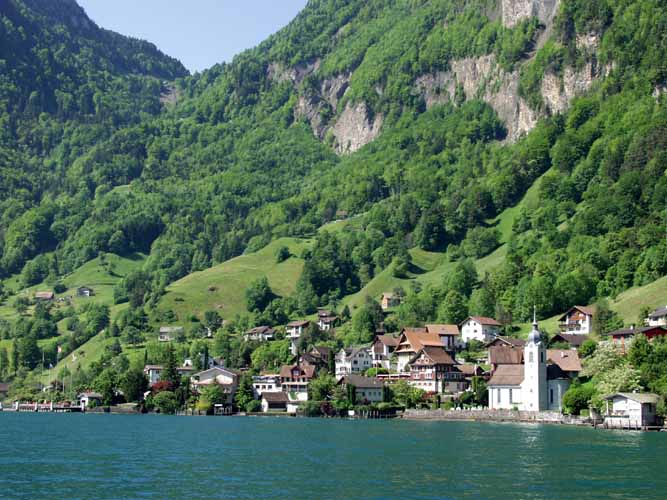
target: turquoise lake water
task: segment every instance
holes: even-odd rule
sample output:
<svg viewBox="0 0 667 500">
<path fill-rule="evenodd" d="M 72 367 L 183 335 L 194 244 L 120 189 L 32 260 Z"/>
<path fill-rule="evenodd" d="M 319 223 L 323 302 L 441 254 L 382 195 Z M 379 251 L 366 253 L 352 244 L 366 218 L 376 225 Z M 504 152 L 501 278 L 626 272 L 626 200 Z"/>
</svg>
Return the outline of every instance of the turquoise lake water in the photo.
<svg viewBox="0 0 667 500">
<path fill-rule="evenodd" d="M 205 418 L 150 416 L 16 414 L 0 413 L 0 499 L 207 499 L 211 498 L 252 499 L 258 498 L 365 499 L 667 499 L 667 433 L 628 433 L 572 427 L 454 422 L 360 421 L 278 418 Z"/>
</svg>

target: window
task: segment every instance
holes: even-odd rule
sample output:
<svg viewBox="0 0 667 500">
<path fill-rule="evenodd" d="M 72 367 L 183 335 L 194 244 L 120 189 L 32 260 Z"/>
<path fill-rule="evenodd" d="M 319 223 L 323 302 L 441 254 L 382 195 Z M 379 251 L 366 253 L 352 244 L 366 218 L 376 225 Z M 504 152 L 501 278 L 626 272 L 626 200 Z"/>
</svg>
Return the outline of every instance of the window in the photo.
<svg viewBox="0 0 667 500">
<path fill-rule="evenodd" d="M 512 404 L 513 402 L 513 389 L 510 388 L 509 391 L 509 403 Z"/>
<path fill-rule="evenodd" d="M 554 393 L 553 389 L 550 389 L 550 404 L 553 404 L 554 402 Z"/>
<path fill-rule="evenodd" d="M 499 389 L 495 390 L 497 391 L 497 403 L 501 404 L 501 390 Z"/>
<path fill-rule="evenodd" d="M 540 352 L 540 362 L 543 363 L 544 363 L 544 352 Z"/>
<path fill-rule="evenodd" d="M 533 363 L 534 361 L 534 355 L 532 351 L 529 354 L 529 363 Z"/>
</svg>

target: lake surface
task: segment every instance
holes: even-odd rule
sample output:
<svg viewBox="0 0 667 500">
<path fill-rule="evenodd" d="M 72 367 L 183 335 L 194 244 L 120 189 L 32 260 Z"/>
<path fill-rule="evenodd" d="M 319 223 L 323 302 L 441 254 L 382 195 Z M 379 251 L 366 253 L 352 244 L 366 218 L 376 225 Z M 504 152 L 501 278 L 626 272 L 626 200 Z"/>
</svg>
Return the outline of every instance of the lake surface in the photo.
<svg viewBox="0 0 667 500">
<path fill-rule="evenodd" d="M 283 418 L 213 418 L 144 416 L 23 414 L 0 413 L 0 499 L 66 498 L 71 499 L 154 499 L 211 498 L 250 499 L 262 498 L 371 499 L 667 499 L 667 433 L 627 433 L 558 426 L 454 422 L 356 421 Z"/>
</svg>

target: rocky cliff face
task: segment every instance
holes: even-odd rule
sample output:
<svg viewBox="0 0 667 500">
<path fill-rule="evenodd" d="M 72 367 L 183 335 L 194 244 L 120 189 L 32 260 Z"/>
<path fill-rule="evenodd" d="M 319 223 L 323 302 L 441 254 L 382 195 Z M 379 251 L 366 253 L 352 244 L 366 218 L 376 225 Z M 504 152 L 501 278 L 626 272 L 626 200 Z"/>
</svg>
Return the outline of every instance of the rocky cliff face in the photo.
<svg viewBox="0 0 667 500">
<path fill-rule="evenodd" d="M 538 116 L 519 95 L 519 69 L 508 73 L 498 64 L 494 55 L 488 55 L 477 58 L 468 58 L 452 61 L 450 71 L 421 76 L 416 82 L 416 91 L 424 97 L 427 107 L 445 103 L 454 100 L 457 88 L 462 91 L 466 99 L 483 99 L 492 106 L 498 115 L 505 124 L 508 132 L 507 140 L 514 141 L 534 127 L 537 121 Z"/>
<path fill-rule="evenodd" d="M 424 75 L 415 81 L 415 92 L 423 97 L 428 108 L 454 100 L 458 88 L 462 91 L 466 99 L 478 98 L 487 102 L 496 112 L 506 125 L 508 141 L 513 142 L 532 129 L 543 114 L 552 114 L 564 112 L 574 98 L 587 92 L 596 80 L 605 77 L 612 67 L 599 67 L 595 54 L 601 41 L 596 32 L 577 37 L 577 47 L 585 56 L 586 63 L 580 68 L 566 67 L 561 75 L 546 73 L 542 79 L 541 92 L 545 109 L 540 112 L 532 109 L 519 93 L 519 87 L 521 66 L 530 62 L 533 56 L 515 67 L 513 71 L 507 72 L 498 63 L 493 55 L 450 61 L 450 71 Z M 538 48 L 549 37 L 559 5 L 559 0 L 502 0 L 501 8 L 503 24 L 511 28 L 526 17 L 537 16 L 543 24 L 544 28 L 537 41 Z"/>
<path fill-rule="evenodd" d="M 501 8 L 503 24 L 507 27 L 513 27 L 525 18 L 536 17 L 545 25 L 551 25 L 558 10 L 560 0 L 502 0 Z"/>
<path fill-rule="evenodd" d="M 519 93 L 521 67 L 531 61 L 534 54 L 509 71 L 504 70 L 493 55 L 449 61 L 450 70 L 420 76 L 414 83 L 414 93 L 423 97 L 428 108 L 454 100 L 458 96 L 468 99 L 483 99 L 494 109 L 507 128 L 507 141 L 516 141 L 534 127 L 541 116 L 565 111 L 572 99 L 586 92 L 596 80 L 605 76 L 611 69 L 598 67 L 595 56 L 600 40 L 597 34 L 591 33 L 577 38 L 577 46 L 585 56 L 586 63 L 580 68 L 565 68 L 561 74 L 548 73 L 544 75 L 541 90 L 544 106 L 540 111 L 532 109 Z M 341 109 L 340 103 L 349 86 L 351 73 L 346 73 L 322 81 L 318 89 L 301 92 L 294 110 L 295 120 L 307 120 L 317 137 L 323 140 L 328 137 L 337 153 L 344 154 L 356 151 L 376 138 L 380 132 L 385 118 L 380 114 L 373 115 L 364 102 L 348 103 Z M 526 18 L 537 16 L 543 27 L 536 40 L 536 49 L 540 48 L 549 37 L 560 5 L 560 0 L 498 0 L 493 14 L 494 18 L 501 18 L 504 26 L 513 27 Z M 308 75 L 317 74 L 321 62 L 317 60 L 294 68 L 287 68 L 276 64 L 268 65 L 268 76 L 275 81 L 289 81 L 298 87 Z"/>
</svg>

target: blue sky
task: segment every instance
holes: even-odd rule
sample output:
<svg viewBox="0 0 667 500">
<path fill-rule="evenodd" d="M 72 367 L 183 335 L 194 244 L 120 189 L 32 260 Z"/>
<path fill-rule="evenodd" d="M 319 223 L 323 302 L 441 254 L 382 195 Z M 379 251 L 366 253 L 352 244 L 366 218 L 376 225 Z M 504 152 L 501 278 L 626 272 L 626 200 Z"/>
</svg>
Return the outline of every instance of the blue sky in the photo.
<svg viewBox="0 0 667 500">
<path fill-rule="evenodd" d="M 305 5 L 308 0 L 77 0 L 90 16 L 99 26 L 127 35 L 151 41 L 167 54 L 177 58 L 191 71 L 200 71 L 220 62 L 229 61 L 237 54 L 245 49 L 253 47 L 291 21 Z"/>
</svg>

